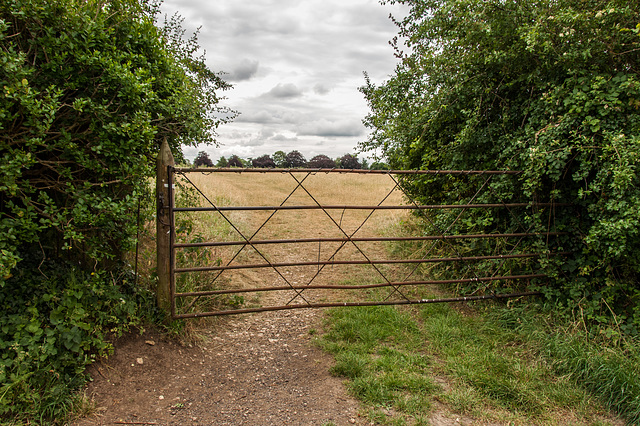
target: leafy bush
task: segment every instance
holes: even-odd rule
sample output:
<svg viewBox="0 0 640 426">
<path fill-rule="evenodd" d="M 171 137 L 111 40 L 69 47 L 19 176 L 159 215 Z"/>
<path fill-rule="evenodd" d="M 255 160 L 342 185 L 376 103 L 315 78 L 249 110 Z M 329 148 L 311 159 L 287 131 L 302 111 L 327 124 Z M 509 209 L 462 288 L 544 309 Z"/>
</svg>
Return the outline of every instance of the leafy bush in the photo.
<svg viewBox="0 0 640 426">
<path fill-rule="evenodd" d="M 31 258 L 22 261 L 29 264 L 30 268 L 21 268 L 6 283 L 0 295 L 0 308 L 4 314 L 0 318 L 0 419 L 19 420 L 37 419 L 62 422 L 73 408 L 74 393 L 85 382 L 84 369 L 96 356 L 108 354 L 112 347 L 107 341 L 107 336 L 116 336 L 143 323 L 139 312 L 153 312 L 153 298 L 151 294 L 133 286 L 133 276 L 126 272 L 114 273 L 87 273 L 69 264 L 63 265 L 53 262 L 40 263 L 38 259 Z"/>
<path fill-rule="evenodd" d="M 0 99 L 0 166 L 3 178 L 0 186 L 0 284 L 11 275 L 21 259 L 20 252 L 37 251 L 45 258 L 75 259 L 89 270 L 101 261 L 103 267 L 121 257 L 134 241 L 136 220 L 131 220 L 140 196 L 149 191 L 148 178 L 154 174 L 154 164 L 160 142 L 166 137 L 177 152 L 181 144 L 213 143 L 212 130 L 223 121 L 210 115 L 210 111 L 225 112 L 218 106 L 216 91 L 229 87 L 218 76 L 207 68 L 203 58 L 194 56 L 199 47 L 195 38 L 184 40 L 178 17 L 168 21 L 161 29 L 154 24 L 159 5 L 143 0 L 88 2 L 77 0 L 0 0 L 0 85 L 3 95 Z"/>
<path fill-rule="evenodd" d="M 361 149 L 382 151 L 392 168 L 470 170 L 495 169 L 524 171 L 519 179 L 491 181 L 491 193 L 506 203 L 522 195 L 528 200 L 570 203 L 572 207 L 555 211 L 541 211 L 530 208 L 517 211 L 517 220 L 533 230 L 553 229 L 571 234 L 559 239 L 555 249 L 574 251 L 574 255 L 563 262 L 542 264 L 556 280 L 554 286 L 544 288 L 549 297 L 572 309 L 580 308 L 590 322 L 607 322 L 611 311 L 627 325 L 627 332 L 636 333 L 640 320 L 640 178 L 637 171 L 640 160 L 640 10 L 626 1 L 532 0 L 515 2 L 456 0 L 408 0 L 395 2 L 408 5 L 411 11 L 398 23 L 400 40 L 406 40 L 406 46 L 396 46 L 402 61 L 391 78 L 379 87 L 369 82 L 362 89 L 372 110 L 365 122 L 374 132 Z M 404 187 L 425 204 L 454 203 L 468 191 L 464 183 L 433 184 L 433 178 L 404 179 Z M 472 219 L 478 230 L 489 232 L 508 230 L 511 225 L 478 216 Z M 536 241 L 537 248 L 544 249 L 544 241 Z"/>
<path fill-rule="evenodd" d="M 0 418 L 29 422 L 62 421 L 73 400 L 71 392 L 82 383 L 84 367 L 95 355 L 109 352 L 106 334 L 117 333 L 140 323 L 141 302 L 148 312 L 146 295 L 133 288 L 130 273 L 121 261 L 136 239 L 136 213 L 150 196 L 149 178 L 154 175 L 159 144 L 166 138 L 180 160 L 180 146 L 214 142 L 215 128 L 234 114 L 219 106 L 218 92 L 229 87 L 198 55 L 197 35 L 186 39 L 177 15 L 157 27 L 159 3 L 149 0 L 108 0 L 99 2 L 78 0 L 0 0 L 0 130 L 0 323 Z"/>
</svg>

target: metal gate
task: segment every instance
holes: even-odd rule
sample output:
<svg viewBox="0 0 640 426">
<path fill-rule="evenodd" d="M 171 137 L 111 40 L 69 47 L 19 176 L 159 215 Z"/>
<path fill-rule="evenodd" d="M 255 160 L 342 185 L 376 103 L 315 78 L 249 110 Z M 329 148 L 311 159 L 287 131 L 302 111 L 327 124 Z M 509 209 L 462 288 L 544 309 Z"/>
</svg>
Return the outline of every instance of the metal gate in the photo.
<svg viewBox="0 0 640 426">
<path fill-rule="evenodd" d="M 567 254 L 549 249 L 552 238 L 562 233 L 522 222 L 523 212 L 551 217 L 559 204 L 529 200 L 502 201 L 495 190 L 504 179 L 516 179 L 518 171 L 357 170 L 329 169 L 175 168 L 168 165 L 168 215 L 170 223 L 170 274 L 171 312 L 173 319 L 279 310 L 349 306 L 420 304 L 519 297 L 538 294 L 537 289 L 547 278 L 538 260 Z M 454 188 L 466 188 L 453 204 L 420 204 L 405 191 L 401 181 L 409 179 L 428 180 L 445 191 Z M 386 178 L 388 184 L 378 201 L 366 204 L 343 201 L 357 199 L 355 185 L 340 192 L 342 201 L 336 202 L 325 194 L 336 180 L 347 182 L 351 176 L 373 193 L 383 186 L 377 182 Z M 380 234 L 380 230 L 395 226 L 392 219 L 386 224 L 384 214 L 394 214 L 407 223 L 417 218 L 428 226 L 416 228 L 418 234 Z M 473 223 L 502 219 L 510 224 L 502 233 L 460 233 L 460 229 L 473 229 Z M 263 195 L 271 190 L 267 186 L 276 175 L 291 185 L 273 196 L 284 195 L 279 203 Z M 458 286 L 457 297 L 436 297 L 433 285 Z M 315 215 L 308 226 L 294 221 L 310 214 Z M 388 256 L 393 247 L 405 247 L 407 253 Z M 271 234 L 266 230 L 276 222 L 281 234 Z M 531 238 L 541 242 L 535 251 L 529 250 Z M 225 188 L 225 185 L 244 185 L 243 189 Z M 367 231 L 367 226 L 375 222 L 379 228 Z M 378 179 L 367 187 L 366 179 Z M 326 179 L 318 186 L 313 179 Z M 242 199 L 235 199 L 242 191 L 246 193 Z M 337 268 L 348 268 L 341 276 Z M 260 177 L 270 182 L 259 184 Z M 315 225 L 321 222 L 325 232 Z M 353 219 L 346 225 L 346 215 Z"/>
</svg>

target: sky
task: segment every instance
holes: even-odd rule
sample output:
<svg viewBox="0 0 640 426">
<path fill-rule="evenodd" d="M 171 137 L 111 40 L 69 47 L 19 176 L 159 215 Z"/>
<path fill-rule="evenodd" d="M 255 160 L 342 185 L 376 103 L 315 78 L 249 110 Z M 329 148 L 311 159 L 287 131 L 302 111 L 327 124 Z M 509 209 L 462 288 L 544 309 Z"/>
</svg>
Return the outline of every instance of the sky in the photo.
<svg viewBox="0 0 640 426">
<path fill-rule="evenodd" d="M 200 27 L 199 42 L 206 54 L 206 60 L 210 70 L 225 72 L 224 79 L 233 85 L 233 89 L 226 91 L 223 104 L 241 113 L 232 123 L 224 124 L 217 129 L 219 147 L 209 146 L 185 148 L 184 155 L 192 160 L 199 151 L 206 151 L 214 161 L 223 156 L 237 155 L 244 158 L 254 158 L 280 150 L 286 153 L 298 149 L 308 160 L 321 153 L 334 159 L 347 153 L 355 154 L 358 142 L 367 140 L 368 130 L 361 124 L 369 109 L 363 95 L 357 89 L 365 84 L 363 72 L 367 72 L 373 83 L 382 83 L 393 73 L 397 60 L 388 42 L 397 34 L 397 28 L 388 16 L 403 17 L 401 6 L 382 5 L 376 0 L 165 0 L 161 10 L 170 15 L 177 11 L 184 19 L 183 25 L 189 34 Z"/>
</svg>

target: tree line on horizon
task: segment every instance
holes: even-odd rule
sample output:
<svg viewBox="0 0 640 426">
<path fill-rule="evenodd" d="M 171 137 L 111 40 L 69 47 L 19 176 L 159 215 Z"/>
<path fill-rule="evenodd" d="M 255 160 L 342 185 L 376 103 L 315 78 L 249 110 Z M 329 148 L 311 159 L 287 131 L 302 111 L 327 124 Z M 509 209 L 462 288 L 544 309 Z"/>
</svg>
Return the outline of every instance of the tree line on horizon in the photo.
<svg viewBox="0 0 640 426">
<path fill-rule="evenodd" d="M 193 162 L 193 167 L 241 167 L 245 168 L 249 167 L 258 168 L 325 168 L 379 170 L 383 170 L 388 169 L 388 164 L 381 162 L 373 162 L 370 165 L 366 158 L 361 160 L 356 156 L 348 154 L 333 159 L 326 155 L 321 154 L 313 157 L 307 161 L 303 154 L 296 150 L 286 153 L 280 150 L 271 155 L 266 154 L 256 158 L 251 158 L 245 159 L 233 154 L 228 159 L 222 155 L 215 164 L 206 151 L 200 151 Z"/>
</svg>

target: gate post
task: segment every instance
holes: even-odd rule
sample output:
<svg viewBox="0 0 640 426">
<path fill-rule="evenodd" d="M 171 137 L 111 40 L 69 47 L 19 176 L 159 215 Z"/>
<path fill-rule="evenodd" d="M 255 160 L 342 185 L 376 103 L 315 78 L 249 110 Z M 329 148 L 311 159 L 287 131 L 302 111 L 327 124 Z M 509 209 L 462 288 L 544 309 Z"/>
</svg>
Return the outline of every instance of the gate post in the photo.
<svg viewBox="0 0 640 426">
<path fill-rule="evenodd" d="M 169 181 L 168 166 L 174 166 L 175 162 L 166 138 L 165 138 L 161 146 L 157 161 L 156 199 L 157 201 L 157 232 L 156 236 L 157 242 L 157 266 L 158 284 L 156 294 L 157 307 L 166 313 L 170 315 L 172 303 L 171 298 L 171 280 L 170 276 L 171 270 L 171 216 L 169 208 L 173 194 L 169 187 Z"/>
</svg>

